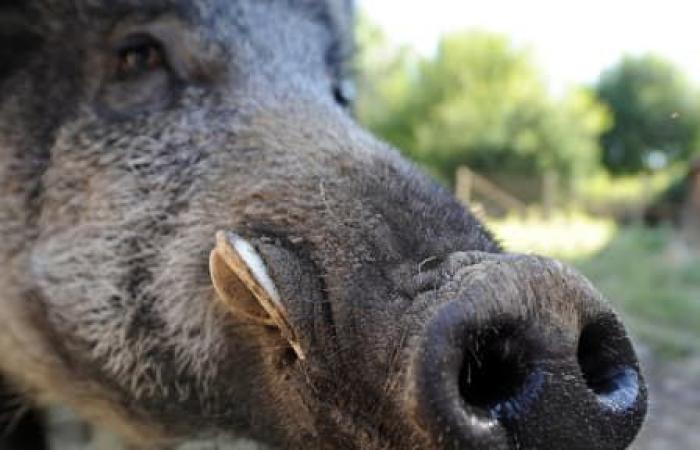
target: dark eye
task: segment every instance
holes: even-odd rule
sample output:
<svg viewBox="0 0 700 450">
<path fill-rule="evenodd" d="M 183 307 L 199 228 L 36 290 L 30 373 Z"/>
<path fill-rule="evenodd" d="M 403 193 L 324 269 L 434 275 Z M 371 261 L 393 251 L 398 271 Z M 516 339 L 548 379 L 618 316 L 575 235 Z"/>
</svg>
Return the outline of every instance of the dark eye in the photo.
<svg viewBox="0 0 700 450">
<path fill-rule="evenodd" d="M 354 83 L 350 80 L 340 80 L 342 81 L 337 82 L 333 89 L 334 97 L 337 103 L 343 107 L 348 108 L 352 106 L 354 102 L 355 98 L 355 87 Z"/>
<path fill-rule="evenodd" d="M 163 50 L 160 44 L 150 37 L 141 35 L 136 35 L 128 38 L 116 49 L 116 75 L 117 79 L 124 80 L 135 78 L 156 70 L 163 68 L 165 65 L 165 59 Z"/>
</svg>

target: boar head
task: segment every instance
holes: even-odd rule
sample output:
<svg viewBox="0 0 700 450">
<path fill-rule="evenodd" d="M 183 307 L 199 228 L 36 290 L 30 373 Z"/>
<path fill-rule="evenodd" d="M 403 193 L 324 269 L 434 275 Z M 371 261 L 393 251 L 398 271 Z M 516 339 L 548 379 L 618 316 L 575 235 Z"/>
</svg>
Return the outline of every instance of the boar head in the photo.
<svg viewBox="0 0 700 450">
<path fill-rule="evenodd" d="M 484 227 L 450 195 L 388 147 L 361 129 L 348 114 L 347 70 L 343 62 L 350 49 L 351 4 L 342 0 L 31 0 L 1 5 L 0 53 L 7 64 L 0 69 L 0 256 L 5 267 L 0 276 L 2 372 L 38 402 L 61 402 L 148 448 L 209 436 L 244 437 L 282 448 L 436 449 L 441 448 L 625 448 L 633 439 L 645 414 L 646 392 L 634 352 L 620 321 L 596 290 L 572 269 L 550 259 L 504 253 Z"/>
</svg>

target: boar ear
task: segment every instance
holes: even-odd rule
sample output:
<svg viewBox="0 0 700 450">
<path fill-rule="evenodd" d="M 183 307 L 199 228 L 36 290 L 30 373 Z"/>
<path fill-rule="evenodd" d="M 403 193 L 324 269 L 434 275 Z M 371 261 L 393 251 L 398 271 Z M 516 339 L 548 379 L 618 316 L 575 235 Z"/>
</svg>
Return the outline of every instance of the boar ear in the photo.
<svg viewBox="0 0 700 450">
<path fill-rule="evenodd" d="M 210 254 L 210 274 L 219 299 L 230 312 L 238 318 L 264 326 L 277 328 L 301 360 L 305 358 L 298 339 L 289 323 L 286 309 L 282 303 L 278 291 L 269 275 L 264 262 L 252 245 L 240 237 L 232 233 L 218 232 L 216 248 Z"/>
<path fill-rule="evenodd" d="M 28 16 L 25 5 L 28 2 L 17 0 L 0 0 L 0 81 L 9 75 L 21 65 L 33 51 L 37 49 L 41 41 L 39 34 L 31 27 L 31 21 Z"/>
</svg>

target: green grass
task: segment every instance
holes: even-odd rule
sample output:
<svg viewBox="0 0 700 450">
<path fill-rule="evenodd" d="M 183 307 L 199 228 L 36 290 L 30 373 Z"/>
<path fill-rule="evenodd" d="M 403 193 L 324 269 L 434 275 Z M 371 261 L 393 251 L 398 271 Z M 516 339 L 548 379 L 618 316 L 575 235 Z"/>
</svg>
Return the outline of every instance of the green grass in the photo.
<svg viewBox="0 0 700 450">
<path fill-rule="evenodd" d="M 617 229 L 616 224 L 612 220 L 594 218 L 576 213 L 569 214 L 559 214 L 547 220 L 542 219 L 539 215 L 535 214 L 523 219 L 516 216 L 512 216 L 505 219 L 487 222 L 496 236 L 509 251 L 546 255 L 562 259 L 570 260 L 592 255 L 602 250 L 613 238 Z"/>
<path fill-rule="evenodd" d="M 580 258 L 572 261 L 628 318 L 628 323 L 634 334 L 660 352 L 670 355 L 678 355 L 693 352 L 700 352 L 700 257 L 689 255 L 679 242 L 675 241 L 674 231 L 670 229 L 658 229 L 629 228 L 621 230 L 603 251 L 589 258 Z"/>
<path fill-rule="evenodd" d="M 533 218 L 523 220 L 509 219 L 490 223 L 491 227 L 509 250 L 542 254 L 566 260 L 582 271 L 615 306 L 622 313 L 633 335 L 660 354 L 674 356 L 700 352 L 700 253 L 692 254 L 681 243 L 671 228 L 649 229 L 638 227 L 618 228 L 609 221 L 575 215 L 558 217 L 547 222 Z"/>
</svg>

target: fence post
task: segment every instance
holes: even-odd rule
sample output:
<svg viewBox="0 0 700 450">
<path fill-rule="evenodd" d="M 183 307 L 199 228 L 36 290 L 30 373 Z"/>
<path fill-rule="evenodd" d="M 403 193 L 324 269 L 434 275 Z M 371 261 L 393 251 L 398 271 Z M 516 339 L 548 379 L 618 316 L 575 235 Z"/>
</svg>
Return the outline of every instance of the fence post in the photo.
<svg viewBox="0 0 700 450">
<path fill-rule="evenodd" d="M 542 201 L 543 215 L 546 220 L 551 218 L 558 203 L 558 188 L 559 180 L 558 173 L 554 171 L 548 171 L 543 175 L 542 190 Z"/>
<path fill-rule="evenodd" d="M 506 212 L 515 211 L 524 218 L 527 207 L 523 202 L 485 177 L 477 173 L 472 171 L 467 167 L 462 166 L 457 169 L 456 174 L 456 179 L 455 194 L 460 201 L 471 208 L 472 194 L 477 194 L 481 197 L 484 197 L 496 204 Z"/>
<path fill-rule="evenodd" d="M 468 205 L 471 201 L 471 195 L 473 184 L 473 179 L 471 171 L 466 167 L 462 166 L 457 169 L 456 178 L 456 196 L 463 204 Z"/>
<path fill-rule="evenodd" d="M 635 224 L 640 225 L 644 225 L 644 219 L 645 213 L 647 209 L 651 204 L 653 200 L 653 194 L 652 177 L 650 172 L 645 171 L 641 176 L 642 184 L 642 192 L 641 205 L 637 209 L 634 214 Z"/>
<path fill-rule="evenodd" d="M 682 233 L 688 242 L 696 248 L 700 247 L 700 160 L 696 160 L 691 166 L 690 172 L 688 176 L 688 192 L 686 201 L 681 214 L 681 225 Z"/>
</svg>

